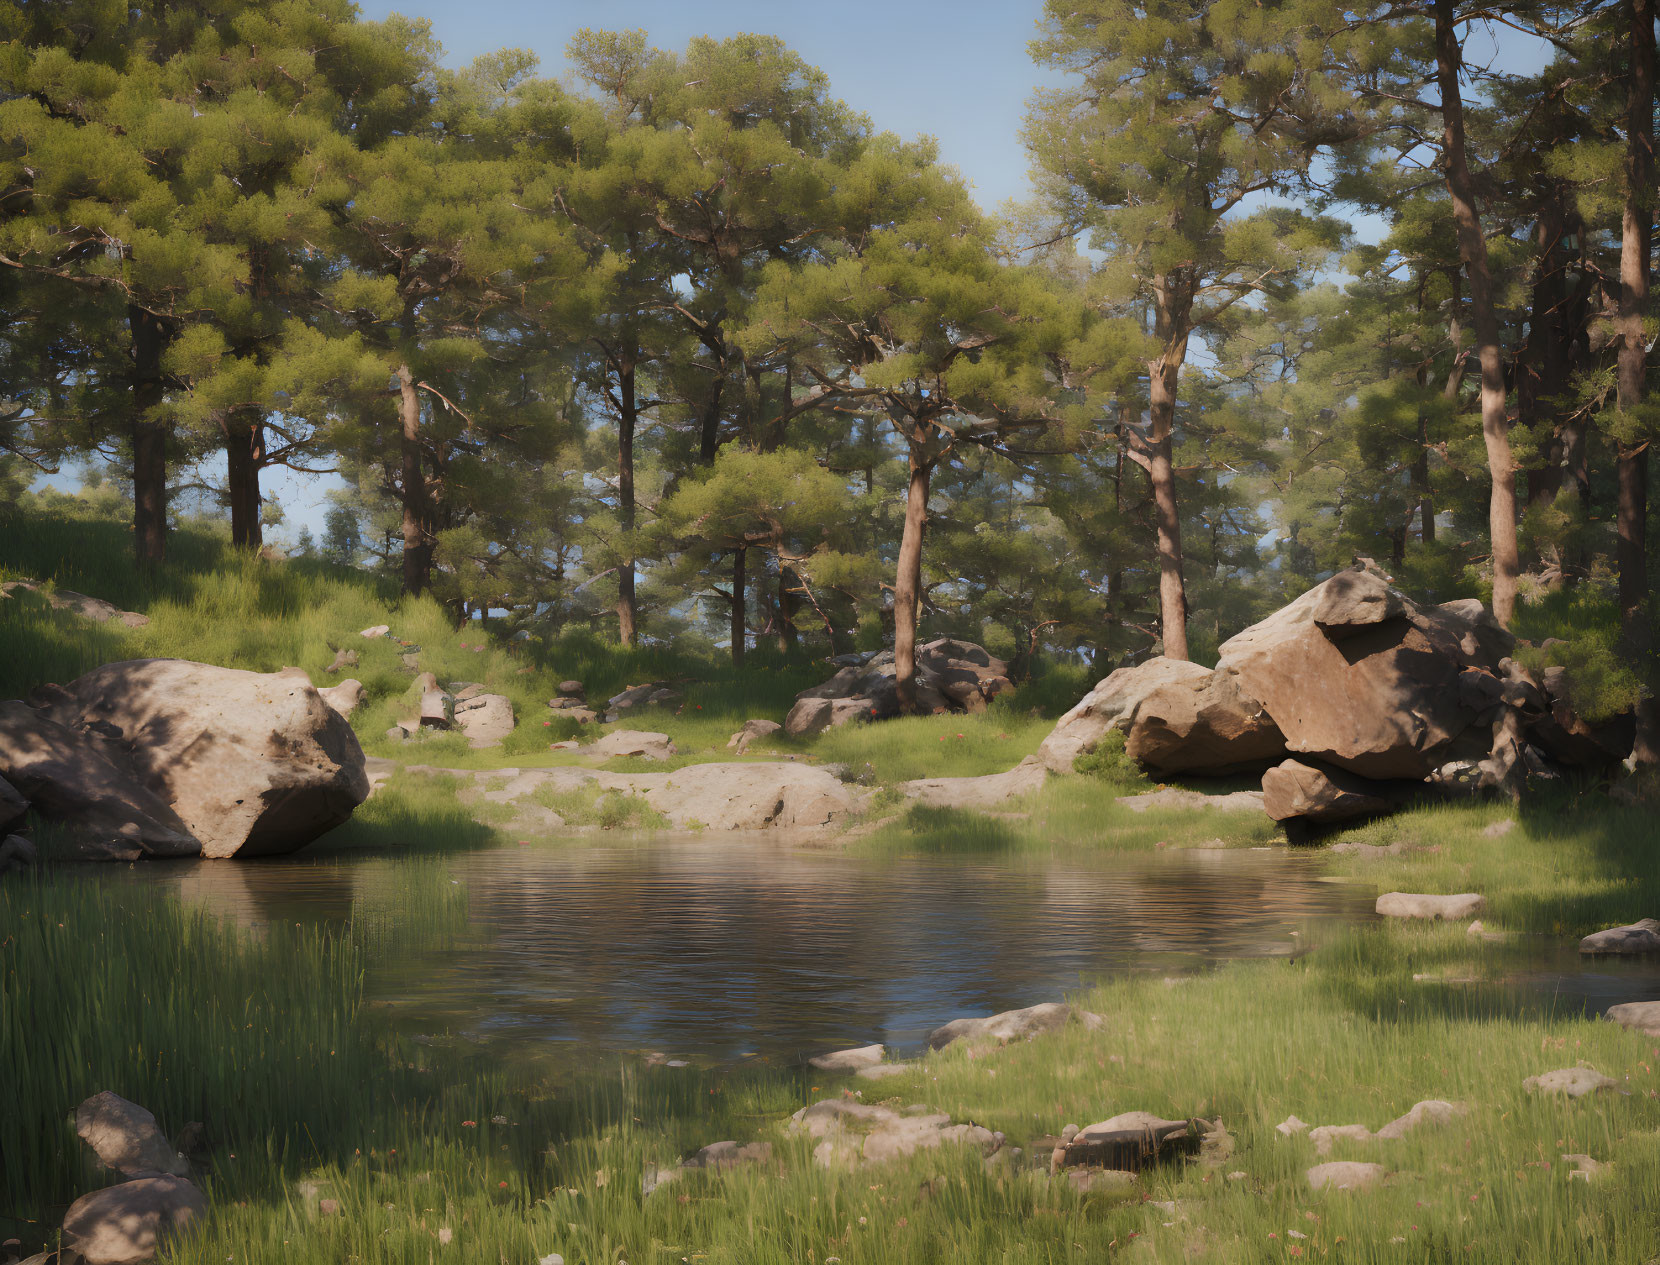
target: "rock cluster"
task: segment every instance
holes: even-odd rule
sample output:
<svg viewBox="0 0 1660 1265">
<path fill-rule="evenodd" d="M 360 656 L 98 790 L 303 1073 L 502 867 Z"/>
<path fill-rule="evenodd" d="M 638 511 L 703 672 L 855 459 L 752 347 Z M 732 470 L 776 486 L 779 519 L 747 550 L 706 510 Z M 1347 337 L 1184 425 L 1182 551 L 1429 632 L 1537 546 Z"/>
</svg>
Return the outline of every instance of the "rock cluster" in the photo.
<svg viewBox="0 0 1660 1265">
<path fill-rule="evenodd" d="M 870 655 L 841 656 L 835 661 L 842 665 L 834 676 L 822 684 L 801 692 L 783 724 L 790 736 L 807 736 L 857 720 L 887 719 L 900 713 L 894 652 L 887 650 Z M 974 643 L 948 638 L 941 638 L 916 647 L 916 693 L 920 712 L 982 712 L 991 698 L 1012 688 L 1006 663 Z"/>
<path fill-rule="evenodd" d="M 499 746 L 514 729 L 515 716 L 511 702 L 506 696 L 487 692 L 481 683 L 460 681 L 450 682 L 446 688 L 439 688 L 434 673 L 421 673 L 412 690 L 417 701 L 406 718 L 387 732 L 387 736 L 396 740 L 407 739 L 423 731 L 443 731 L 458 730 L 466 736 L 470 747 L 477 749 Z M 332 688 L 338 691 L 354 683 L 349 681 Z"/>
<path fill-rule="evenodd" d="M 131 860 L 143 857 L 246 857 L 291 852 L 345 821 L 370 792 L 363 754 L 352 728 L 297 668 L 258 673 L 175 660 L 138 660 L 108 664 L 64 686 L 43 686 L 25 701 L 0 701 L 0 778 L 10 789 L 0 793 L 0 818 L 16 814 L 18 799 L 54 831 L 58 855 L 83 860 Z"/>
<path fill-rule="evenodd" d="M 1551 668 L 1536 678 L 1512 657 L 1517 643 L 1475 599 L 1423 606 L 1393 587 L 1375 568 L 1363 565 L 1336 575 L 1221 645 L 1216 669 L 1158 658 L 1114 672 L 1063 717 L 1038 753 L 1051 770 L 1064 772 L 1114 730 L 1124 732 L 1127 755 L 1154 774 L 1211 774 L 1262 769 L 1264 808 L 1275 820 L 1325 823 L 1385 812 L 1429 784 L 1514 790 L 1529 776 L 1553 776 L 1557 766 L 1603 765 L 1623 757 L 1619 725 L 1588 726 L 1569 706 L 1564 671 Z"/>
</svg>

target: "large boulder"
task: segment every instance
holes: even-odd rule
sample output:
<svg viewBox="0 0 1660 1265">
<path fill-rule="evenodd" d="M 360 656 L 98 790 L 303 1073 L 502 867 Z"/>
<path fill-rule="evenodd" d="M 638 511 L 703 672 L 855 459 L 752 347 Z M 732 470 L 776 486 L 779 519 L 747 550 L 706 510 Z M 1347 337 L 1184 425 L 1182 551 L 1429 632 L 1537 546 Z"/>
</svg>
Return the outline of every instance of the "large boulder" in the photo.
<svg viewBox="0 0 1660 1265">
<path fill-rule="evenodd" d="M 1217 774 L 1259 768 L 1284 756 L 1286 743 L 1280 729 L 1258 701 L 1243 692 L 1235 675 L 1214 671 L 1203 677 L 1193 673 L 1162 681 L 1146 691 L 1130 719 L 1126 755 L 1157 774 Z"/>
<path fill-rule="evenodd" d="M 1424 608 L 1394 589 L 1375 570 L 1355 569 L 1339 573 L 1221 645 L 1217 672 L 1234 678 L 1243 694 L 1258 701 L 1278 726 L 1290 754 L 1310 756 L 1368 778 L 1422 780 L 1451 759 L 1488 753 L 1492 744 L 1491 713 L 1501 703 L 1500 666 L 1513 643 L 1479 603 L 1460 602 Z"/>
<path fill-rule="evenodd" d="M 322 697 L 299 668 L 266 674 L 175 660 L 137 660 L 106 665 L 63 687 L 46 687 L 32 701 L 39 733 L 55 726 L 96 742 L 104 756 L 119 752 L 115 767 L 166 806 L 207 858 L 289 853 L 345 821 L 370 792 L 362 750 L 349 724 Z"/>
<path fill-rule="evenodd" d="M 142 857 L 182 857 L 200 855 L 202 845 L 165 799 L 146 786 L 134 773 L 119 744 L 60 725 L 19 700 L 0 702 L 0 772 L 53 830 L 55 851 L 66 858 L 88 860 L 132 860 Z"/>
<path fill-rule="evenodd" d="M 1393 809 L 1401 799 L 1393 784 L 1373 782 L 1342 770 L 1321 767 L 1288 758 L 1262 775 L 1263 810 L 1277 822 L 1298 819 L 1324 824 L 1384 813 Z"/>
<path fill-rule="evenodd" d="M 1114 730 L 1128 730 L 1135 711 L 1145 697 L 1164 687 L 1184 684 L 1202 689 L 1213 676 L 1211 669 L 1186 661 L 1155 657 L 1142 663 L 1114 671 L 1062 717 L 1038 749 L 1037 756 L 1053 773 L 1072 773 L 1076 759 L 1092 752 L 1105 736 Z"/>
<path fill-rule="evenodd" d="M 87 1194 L 74 1202 L 64 1216 L 63 1231 L 65 1245 L 77 1253 L 86 1265 L 136 1265 L 151 1260 L 169 1240 L 188 1231 L 207 1215 L 207 1203 L 198 1188 L 178 1176 L 162 1175 L 129 1181 Z"/>
<path fill-rule="evenodd" d="M 786 734 L 792 737 L 810 736 L 853 722 L 869 718 L 875 710 L 864 697 L 834 699 L 811 696 L 798 699 L 786 716 L 783 727 Z"/>
</svg>

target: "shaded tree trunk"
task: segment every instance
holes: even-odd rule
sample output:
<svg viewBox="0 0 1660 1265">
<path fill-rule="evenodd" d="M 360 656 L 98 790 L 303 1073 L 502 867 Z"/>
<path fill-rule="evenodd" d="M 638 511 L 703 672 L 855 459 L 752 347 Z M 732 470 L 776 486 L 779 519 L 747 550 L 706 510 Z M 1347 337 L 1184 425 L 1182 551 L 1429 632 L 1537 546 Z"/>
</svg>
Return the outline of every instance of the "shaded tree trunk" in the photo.
<svg viewBox="0 0 1660 1265">
<path fill-rule="evenodd" d="M 1463 110 L 1458 74 L 1462 63 L 1452 0 L 1434 0 L 1438 84 L 1444 125 L 1443 159 L 1460 252 L 1470 290 L 1472 327 L 1481 374 L 1481 422 L 1490 473 L 1489 523 L 1493 577 L 1493 611 L 1500 623 L 1508 627 L 1513 618 L 1519 567 L 1516 520 L 1516 478 L 1510 443 L 1498 322 L 1485 240 L 1467 159 Z"/>
<path fill-rule="evenodd" d="M 743 663 L 746 646 L 746 565 L 747 547 L 740 546 L 733 552 L 731 610 L 730 615 L 731 659 L 735 667 Z"/>
<path fill-rule="evenodd" d="M 420 448 L 420 402 L 411 367 L 405 362 L 398 367 L 400 431 L 400 477 L 402 556 L 402 592 L 412 596 L 423 593 L 429 585 L 433 555 L 433 544 L 426 527 L 427 520 L 426 493 Z"/>
<path fill-rule="evenodd" d="M 779 570 L 776 594 L 776 643 L 780 654 L 786 654 L 796 648 L 799 642 L 799 632 L 794 617 L 794 612 L 799 603 L 789 590 L 789 579 L 790 569 L 781 557 L 778 561 Z"/>
<path fill-rule="evenodd" d="M 1166 276 L 1155 278 L 1156 315 L 1155 335 L 1162 349 L 1160 355 L 1149 363 L 1150 395 L 1150 448 L 1148 469 L 1153 491 L 1160 577 L 1160 624 L 1164 656 L 1179 660 L 1188 660 L 1187 615 L 1179 509 L 1172 457 L 1172 433 L 1178 393 L 1178 378 L 1187 348 L 1192 297 L 1186 287 Z"/>
<path fill-rule="evenodd" d="M 261 513 L 260 473 L 264 463 L 265 451 L 263 418 L 256 409 L 232 410 L 225 424 L 225 448 L 227 460 L 227 484 L 233 545 L 242 549 L 258 550 L 263 544 Z"/>
<path fill-rule="evenodd" d="M 931 476 L 934 464 L 913 444 L 910 451 L 908 484 L 903 529 L 897 562 L 894 592 L 894 625 L 895 681 L 901 710 L 913 714 L 918 707 L 915 677 L 915 652 L 919 602 L 921 589 L 921 562 Z"/>
<path fill-rule="evenodd" d="M 1420 539 L 1423 544 L 1433 543 L 1435 536 L 1435 511 L 1429 475 L 1430 434 L 1427 409 L 1420 403 L 1417 413 L 1417 449 L 1410 467 L 1411 486 L 1418 497 L 1418 507 Z M 1421 362 L 1416 375 L 1416 381 L 1420 391 L 1428 390 L 1430 359 L 1427 354 Z M 1420 274 L 1418 280 L 1417 310 L 1421 315 L 1424 309 L 1427 283 L 1426 275 Z"/>
<path fill-rule="evenodd" d="M 636 507 L 634 453 L 638 414 L 634 358 L 630 354 L 621 361 L 618 376 L 619 433 L 618 452 L 618 499 L 620 528 L 631 537 L 636 525 Z M 625 647 L 636 644 L 638 611 L 636 593 L 635 561 L 631 554 L 632 544 L 630 540 L 624 544 L 625 556 L 618 569 L 618 599 L 619 643 Z"/>
<path fill-rule="evenodd" d="M 1644 399 L 1647 353 L 1644 323 L 1649 296 L 1649 274 L 1654 190 L 1655 0 L 1631 0 L 1630 63 L 1628 81 L 1626 187 L 1623 214 L 1616 378 L 1618 406 L 1628 425 Z M 1623 639 L 1628 653 L 1642 662 L 1640 670 L 1652 688 L 1656 682 L 1651 660 L 1653 635 L 1648 616 L 1647 523 L 1648 436 L 1632 436 L 1617 443 L 1617 559 Z M 1660 736 L 1656 732 L 1660 702 L 1650 697 L 1639 709 L 1634 759 L 1643 764 L 1660 763 Z"/>
<path fill-rule="evenodd" d="M 150 415 L 163 402 L 165 386 L 161 360 L 171 334 L 163 319 L 133 304 L 127 311 L 133 354 L 133 412 L 131 426 L 134 504 L 134 540 L 136 559 L 141 567 L 154 567 L 165 560 L 167 543 L 166 426 Z"/>
</svg>

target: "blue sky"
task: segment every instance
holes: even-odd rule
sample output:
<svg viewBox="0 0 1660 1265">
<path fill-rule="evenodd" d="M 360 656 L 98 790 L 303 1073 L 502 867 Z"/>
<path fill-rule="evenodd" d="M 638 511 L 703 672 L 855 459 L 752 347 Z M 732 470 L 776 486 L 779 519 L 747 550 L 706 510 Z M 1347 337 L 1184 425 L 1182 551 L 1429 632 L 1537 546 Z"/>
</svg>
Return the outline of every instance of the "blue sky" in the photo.
<svg viewBox="0 0 1660 1265">
<path fill-rule="evenodd" d="M 479 54 L 503 47 L 525 47 L 540 55 L 544 74 L 565 75 L 564 46 L 579 28 L 646 29 L 655 45 L 679 51 L 695 36 L 723 37 L 748 32 L 776 35 L 828 75 L 834 94 L 871 117 L 876 126 L 910 139 L 925 132 L 939 139 L 943 158 L 969 177 L 981 206 L 991 211 L 1005 198 L 1027 196 L 1026 159 L 1017 136 L 1027 97 L 1044 76 L 1026 52 L 1041 11 L 1041 0 L 773 0 L 713 0 L 700 4 L 676 0 L 426 0 L 359 0 L 364 16 L 377 19 L 394 12 L 428 19 L 450 65 L 462 66 Z"/>
</svg>

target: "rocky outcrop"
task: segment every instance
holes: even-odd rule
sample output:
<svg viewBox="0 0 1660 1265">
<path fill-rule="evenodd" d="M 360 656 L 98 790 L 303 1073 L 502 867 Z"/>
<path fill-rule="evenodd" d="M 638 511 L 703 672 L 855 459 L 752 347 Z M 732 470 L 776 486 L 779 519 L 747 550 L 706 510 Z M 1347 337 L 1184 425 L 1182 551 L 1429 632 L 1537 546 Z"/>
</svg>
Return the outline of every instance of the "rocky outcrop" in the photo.
<svg viewBox="0 0 1660 1265">
<path fill-rule="evenodd" d="M 7 834 L 13 826 L 22 821 L 28 811 L 28 800 L 4 778 L 0 778 L 0 836 Z"/>
<path fill-rule="evenodd" d="M 806 736 L 856 720 L 883 720 L 900 714 L 894 653 L 889 649 L 869 656 L 839 656 L 840 669 L 828 681 L 799 693 L 783 727 L 792 736 Z M 974 643 L 943 637 L 915 648 L 917 709 L 923 713 L 983 711 L 993 697 L 1013 689 L 1006 663 Z"/>
<path fill-rule="evenodd" d="M 795 1112 L 785 1130 L 818 1141 L 812 1152 L 815 1163 L 824 1168 L 841 1168 L 884 1163 L 916 1153 L 949 1145 L 972 1147 L 987 1155 L 1000 1149 L 1004 1136 L 972 1123 L 953 1123 L 948 1113 L 932 1112 L 918 1103 L 902 1112 L 884 1106 L 868 1105 L 851 1098 L 826 1099 Z"/>
<path fill-rule="evenodd" d="M 140 660 L 106 665 L 66 685 L 38 689 L 28 703 L 0 703 L 0 771 L 43 819 L 57 828 L 63 852 L 82 859 L 132 859 L 142 856 L 255 856 L 293 851 L 346 820 L 368 793 L 363 754 L 350 727 L 297 668 L 264 674 L 173 660 Z"/>
<path fill-rule="evenodd" d="M 1419 605 L 1368 562 L 1332 577 L 1222 644 L 1216 669 L 1156 659 L 1114 672 L 1063 718 L 1038 752 L 1049 768 L 1063 773 L 1114 729 L 1125 732 L 1125 754 L 1155 774 L 1206 774 L 1264 766 L 1264 807 L 1276 820 L 1322 825 L 1391 810 L 1424 790 L 1466 794 L 1489 788 L 1516 795 L 1529 779 L 1556 776 L 1556 765 L 1608 765 L 1630 749 L 1629 726 L 1616 720 L 1592 726 L 1573 714 L 1564 671 L 1550 668 L 1537 680 L 1513 657 L 1516 641 L 1477 600 Z"/>
</svg>

